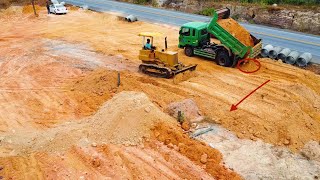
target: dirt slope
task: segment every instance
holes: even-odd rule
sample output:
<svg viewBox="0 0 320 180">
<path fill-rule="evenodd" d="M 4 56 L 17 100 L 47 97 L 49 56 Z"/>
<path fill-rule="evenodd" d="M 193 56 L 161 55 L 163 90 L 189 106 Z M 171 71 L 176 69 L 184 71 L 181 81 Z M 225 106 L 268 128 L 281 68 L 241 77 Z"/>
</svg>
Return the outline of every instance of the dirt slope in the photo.
<svg viewBox="0 0 320 180">
<path fill-rule="evenodd" d="M 155 148 L 141 147 L 130 147 L 110 145 L 103 145 L 96 147 L 74 147 L 67 151 L 59 154 L 37 153 L 21 156 L 13 156 L 0 159 L 0 163 L 4 168 L 0 174 L 7 179 L 94 179 L 102 179 L 106 178 L 119 179 L 137 179 L 141 178 L 162 179 L 195 179 L 199 178 L 208 179 L 213 179 L 210 175 L 205 172 L 201 167 L 197 166 L 188 159 L 177 152 L 157 142 Z"/>
<path fill-rule="evenodd" d="M 2 134 L 1 153 L 0 163 L 5 169 L 4 174 L 6 178 L 61 178 L 65 177 L 72 178 L 78 178 L 82 176 L 92 178 L 97 178 L 110 177 L 118 179 L 128 178 L 131 179 L 151 177 L 155 179 L 159 178 L 163 179 L 198 178 L 212 179 L 212 176 L 221 179 L 241 179 L 240 176 L 224 167 L 221 163 L 221 155 L 218 151 L 190 138 L 182 133 L 181 129 L 176 128 L 177 126 L 176 122 L 173 118 L 159 110 L 143 93 L 131 92 L 121 92 L 108 101 L 99 109 L 95 115 L 84 119 L 78 122 L 67 122 L 45 130 L 27 130 L 21 131 L 11 134 Z M 166 135 L 167 139 L 175 136 L 180 138 L 179 142 L 187 144 L 187 148 L 180 147 L 179 153 L 173 149 L 169 149 L 151 137 L 151 129 L 155 129 L 160 122 L 166 127 L 159 132 L 164 133 L 169 129 L 173 129 L 171 133 Z M 199 162 L 200 156 L 206 152 L 210 160 L 205 167 Z M 188 148 L 195 149 L 190 153 L 186 153 Z M 193 169 L 187 173 L 182 172 L 193 167 Z M 33 163 L 27 164 L 23 161 L 30 161 Z M 14 166 L 21 164 L 17 170 Z M 147 148 L 144 147 L 143 142 L 145 142 Z M 22 171 L 16 175 L 17 171 Z"/>
<path fill-rule="evenodd" d="M 39 42 L 38 51 L 31 56 L 39 59 L 40 64 L 35 62 L 34 66 L 41 66 L 48 62 L 40 58 L 40 54 L 42 47 L 50 46 L 43 53 L 47 51 L 52 55 L 46 58 L 58 66 L 53 72 L 48 64 L 39 70 L 35 67 L 37 74 L 43 72 L 45 78 L 50 79 L 58 76 L 60 78 L 52 80 L 52 84 L 60 83 L 63 78 L 69 79 L 76 73 L 85 73 L 100 66 L 122 71 L 122 85 L 119 90 L 135 90 L 144 92 L 160 107 L 165 108 L 169 103 L 186 98 L 194 98 L 204 115 L 216 119 L 220 119 L 223 126 L 236 132 L 238 136 L 253 139 L 260 138 L 273 144 L 283 145 L 284 141 L 292 150 L 300 148 L 310 140 L 319 140 L 319 121 L 320 117 L 319 108 L 319 75 L 284 64 L 266 59 L 261 59 L 262 67 L 260 71 L 252 75 L 242 73 L 236 69 L 219 67 L 210 61 L 206 61 L 196 57 L 187 57 L 180 51 L 180 60 L 186 64 L 198 64 L 197 70 L 198 76 L 177 85 L 172 84 L 172 80 L 157 79 L 130 73 L 138 66 L 137 52 L 141 47 L 141 39 L 136 35 L 142 31 L 160 31 L 168 36 L 170 50 L 179 50 L 176 46 L 178 33 L 177 29 L 165 26 L 154 25 L 141 22 L 131 23 L 120 21 L 113 16 L 89 12 L 74 12 L 66 16 L 42 16 L 36 21 L 45 21 L 47 25 L 43 26 L 35 21 L 28 21 L 14 27 L 8 23 L 4 23 L 2 37 L 14 37 L 1 42 L 6 48 L 1 50 L 4 55 L 14 51 L 19 54 L 15 56 L 17 60 L 13 61 L 11 56 L 6 57 L 7 63 L 2 64 L 2 68 L 8 69 L 8 65 L 15 66 L 30 67 L 18 61 L 24 53 L 35 52 L 22 47 L 16 48 L 17 44 L 11 48 L 13 42 L 22 42 L 23 39 L 38 38 L 42 37 L 87 44 L 97 51 L 110 56 L 106 58 L 88 51 L 85 46 L 80 44 L 76 48 L 62 47 L 57 50 L 56 43 Z M 49 115 L 40 116 L 44 126 L 50 125 L 46 119 L 50 117 L 52 124 L 64 117 L 90 115 L 110 96 L 105 94 L 100 97 L 98 86 L 103 91 L 106 86 L 105 80 L 93 80 L 96 82 L 86 82 L 81 85 L 84 89 L 77 91 L 68 88 L 76 82 L 69 80 L 66 86 L 68 91 L 50 98 L 69 99 L 56 103 L 56 99 L 49 102 L 60 108 L 63 113 L 59 113 L 53 105 L 47 106 L 47 103 L 37 103 L 29 100 L 36 106 L 32 113 L 28 110 L 22 112 L 32 114 L 24 117 L 32 116 L 34 122 L 35 112 L 43 112 L 41 104 L 47 109 Z M 237 102 L 253 89 L 269 79 L 270 83 L 240 105 L 237 111 L 229 113 L 230 104 Z M 21 103 L 20 91 L 18 96 L 13 92 L 4 92 L 8 100 L 15 97 L 20 100 L 14 103 Z M 15 80 L 22 88 L 30 72 Z M 39 87 L 51 87 L 48 80 L 44 81 L 36 78 L 41 83 Z M 56 62 L 76 56 L 76 67 L 72 61 L 65 60 L 63 64 Z M 8 119 L 20 115 L 4 113 L 3 119 Z M 68 67 L 64 72 L 69 72 L 68 76 L 60 74 L 60 67 Z M 109 75 L 101 72 L 100 76 L 94 73 L 90 75 L 103 77 Z M 158 47 L 162 45 L 161 39 L 157 37 Z M 26 97 L 36 97 L 29 95 L 30 91 L 26 91 Z M 3 108 L 10 112 L 7 103 Z M 2 81 L 3 87 L 7 87 L 6 81 Z M 47 76 L 48 72 L 57 74 Z M 31 77 L 40 75 L 30 73 Z M 8 72 L 18 74 L 15 70 Z M 77 80 L 76 81 L 82 82 L 83 77 Z M 28 78 L 35 82 L 35 78 Z M 111 87 L 111 94 L 115 90 Z M 21 17 L 20 22 L 26 19 Z M 35 42 L 26 42 L 35 45 Z M 40 102 L 46 100 L 42 97 Z M 2 127 L 8 127 L 4 123 Z M 129 72 L 123 71 L 126 68 Z M 69 95 L 74 93 L 79 95 Z M 7 121 L 11 123 L 15 121 Z"/>
</svg>

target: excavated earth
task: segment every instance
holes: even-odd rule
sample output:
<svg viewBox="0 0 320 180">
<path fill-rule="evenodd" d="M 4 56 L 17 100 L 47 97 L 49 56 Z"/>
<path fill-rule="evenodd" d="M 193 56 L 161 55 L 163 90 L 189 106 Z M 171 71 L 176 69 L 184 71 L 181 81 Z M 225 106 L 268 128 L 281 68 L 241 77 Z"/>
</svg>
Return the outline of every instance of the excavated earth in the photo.
<svg viewBox="0 0 320 180">
<path fill-rule="evenodd" d="M 117 179 L 242 179 L 247 171 L 254 172 L 258 163 L 244 170 L 236 166 L 235 160 L 228 157 L 229 151 L 220 147 L 222 143 L 216 142 L 222 153 L 213 145 L 192 139 L 182 130 L 174 118 L 165 113 L 170 103 L 191 99 L 197 104 L 202 116 L 235 134 L 241 140 L 258 141 L 277 147 L 286 149 L 291 153 L 297 153 L 307 144 L 311 142 L 320 143 L 320 76 L 312 72 L 268 59 L 259 59 L 262 66 L 258 72 L 251 74 L 245 74 L 235 68 L 218 67 L 214 62 L 196 57 L 187 57 L 177 48 L 179 28 L 141 22 L 129 23 L 121 20 L 116 15 L 104 14 L 89 11 L 73 10 L 66 16 L 46 15 L 43 10 L 36 19 L 27 8 L 12 7 L 0 12 L 0 108 L 0 167 L 0 175 L 8 179 L 101 179 L 107 177 Z M 168 37 L 170 51 L 179 51 L 179 60 L 185 64 L 198 64 L 196 72 L 191 75 L 185 74 L 172 79 L 164 79 L 149 77 L 138 72 L 139 61 L 137 57 L 142 41 L 136 34 L 143 31 L 158 31 Z M 271 81 L 238 106 L 238 110 L 230 113 L 230 105 L 238 102 L 251 91 L 267 80 Z M 164 38 L 159 37 L 154 39 L 158 48 L 163 47 Z M 255 157 L 254 151 L 247 151 L 251 156 Z"/>
</svg>

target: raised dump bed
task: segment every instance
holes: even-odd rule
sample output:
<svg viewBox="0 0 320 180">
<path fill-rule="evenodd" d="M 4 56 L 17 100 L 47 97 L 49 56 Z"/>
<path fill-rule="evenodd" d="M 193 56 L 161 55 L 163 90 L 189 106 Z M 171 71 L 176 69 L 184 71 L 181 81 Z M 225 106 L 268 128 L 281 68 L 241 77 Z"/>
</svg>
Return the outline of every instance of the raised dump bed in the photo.
<svg viewBox="0 0 320 180">
<path fill-rule="evenodd" d="M 215 11 L 213 17 L 209 23 L 199 22 L 190 22 L 183 25 L 180 29 L 179 44 L 179 48 L 184 48 L 186 56 L 191 56 L 196 55 L 204 57 L 215 60 L 219 65 L 228 67 L 236 64 L 239 59 L 247 58 L 253 58 L 257 57 L 260 53 L 262 48 L 262 44 L 261 40 L 248 33 L 246 30 L 233 20 L 230 18 L 236 25 L 246 31 L 252 45 L 246 45 L 234 36 L 226 29 L 219 25 L 218 19 L 223 20 L 229 19 L 230 14 L 230 10 L 227 8 Z M 212 35 L 221 42 L 220 44 L 209 41 L 211 36 Z"/>
</svg>

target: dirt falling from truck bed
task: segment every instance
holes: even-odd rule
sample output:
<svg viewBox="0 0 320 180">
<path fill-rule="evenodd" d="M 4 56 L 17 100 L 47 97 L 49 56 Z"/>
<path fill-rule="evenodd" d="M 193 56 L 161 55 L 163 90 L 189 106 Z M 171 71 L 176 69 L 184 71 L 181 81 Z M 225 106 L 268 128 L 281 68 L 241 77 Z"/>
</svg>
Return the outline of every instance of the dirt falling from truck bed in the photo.
<svg viewBox="0 0 320 180">
<path fill-rule="evenodd" d="M 243 27 L 233 19 L 231 18 L 227 18 L 229 19 L 224 19 L 218 20 L 218 24 L 228 31 L 230 33 L 246 46 L 254 46 L 254 43 L 252 38 L 251 37 L 249 32 Z"/>
</svg>

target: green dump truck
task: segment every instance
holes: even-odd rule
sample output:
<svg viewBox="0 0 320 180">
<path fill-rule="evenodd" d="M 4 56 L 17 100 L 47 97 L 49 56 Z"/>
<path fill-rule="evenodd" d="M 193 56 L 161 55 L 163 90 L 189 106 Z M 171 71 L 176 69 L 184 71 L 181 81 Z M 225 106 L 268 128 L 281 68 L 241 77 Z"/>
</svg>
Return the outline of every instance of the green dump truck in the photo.
<svg viewBox="0 0 320 180">
<path fill-rule="evenodd" d="M 222 66 L 228 67 L 236 65 L 239 59 L 247 58 L 253 58 L 259 55 L 261 51 L 262 45 L 261 40 L 256 38 L 252 35 L 251 36 L 254 42 L 254 47 L 247 46 L 242 43 L 217 23 L 218 19 L 224 19 L 229 18 L 230 14 L 230 10 L 227 8 L 215 11 L 213 17 L 209 23 L 201 22 L 190 22 L 183 25 L 180 29 L 179 34 L 179 43 L 178 47 L 183 48 L 187 56 L 191 56 L 196 55 L 211 59 L 216 61 L 216 63 Z M 221 42 L 219 45 L 210 41 L 211 34 L 212 35 Z"/>
</svg>

